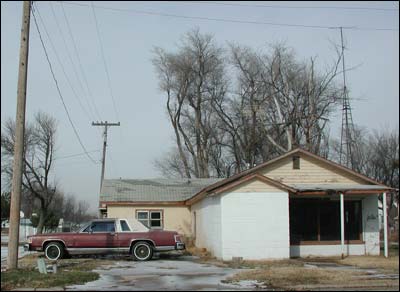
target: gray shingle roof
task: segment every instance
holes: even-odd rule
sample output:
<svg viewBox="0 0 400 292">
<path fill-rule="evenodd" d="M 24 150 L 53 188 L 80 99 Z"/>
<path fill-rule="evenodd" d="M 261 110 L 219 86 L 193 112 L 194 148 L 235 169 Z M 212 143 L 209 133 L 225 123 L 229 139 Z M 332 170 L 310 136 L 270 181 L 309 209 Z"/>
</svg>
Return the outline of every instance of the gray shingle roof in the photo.
<svg viewBox="0 0 400 292">
<path fill-rule="evenodd" d="M 209 179 L 104 179 L 102 189 L 100 195 L 100 201 L 132 201 L 136 202 L 163 201 L 183 201 L 192 197 L 202 189 L 222 179 L 211 178 Z"/>
</svg>

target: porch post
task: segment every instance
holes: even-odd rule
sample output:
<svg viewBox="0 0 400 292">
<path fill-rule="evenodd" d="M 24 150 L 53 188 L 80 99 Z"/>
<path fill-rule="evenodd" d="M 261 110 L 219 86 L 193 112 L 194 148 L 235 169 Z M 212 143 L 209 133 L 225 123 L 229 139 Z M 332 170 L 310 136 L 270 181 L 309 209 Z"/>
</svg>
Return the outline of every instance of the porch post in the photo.
<svg viewBox="0 0 400 292">
<path fill-rule="evenodd" d="M 383 221 L 384 229 L 384 255 L 387 259 L 388 255 L 388 241 L 387 219 L 387 202 L 386 193 L 383 193 L 383 215 L 384 223 Z"/>
<path fill-rule="evenodd" d="M 341 235 L 341 255 L 342 259 L 344 258 L 345 244 L 344 226 L 345 222 L 344 217 L 344 197 L 343 193 L 340 193 L 340 217 Z"/>
</svg>

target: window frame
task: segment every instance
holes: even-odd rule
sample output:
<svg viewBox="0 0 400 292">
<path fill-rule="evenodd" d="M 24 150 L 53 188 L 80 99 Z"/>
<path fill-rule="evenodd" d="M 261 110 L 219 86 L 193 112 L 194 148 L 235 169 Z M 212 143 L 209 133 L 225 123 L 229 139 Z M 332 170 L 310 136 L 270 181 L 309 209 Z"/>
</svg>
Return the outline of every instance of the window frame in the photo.
<svg viewBox="0 0 400 292">
<path fill-rule="evenodd" d="M 164 228 L 164 210 L 162 209 L 137 209 L 135 213 L 135 218 L 149 229 L 163 230 Z M 152 219 L 151 216 L 152 213 L 160 213 L 160 218 L 158 219 Z M 147 215 L 147 219 L 139 219 L 139 213 L 146 213 Z M 151 226 L 151 221 L 158 221 L 160 222 L 160 226 Z M 146 222 L 143 221 L 147 220 L 146 221 Z"/>
</svg>

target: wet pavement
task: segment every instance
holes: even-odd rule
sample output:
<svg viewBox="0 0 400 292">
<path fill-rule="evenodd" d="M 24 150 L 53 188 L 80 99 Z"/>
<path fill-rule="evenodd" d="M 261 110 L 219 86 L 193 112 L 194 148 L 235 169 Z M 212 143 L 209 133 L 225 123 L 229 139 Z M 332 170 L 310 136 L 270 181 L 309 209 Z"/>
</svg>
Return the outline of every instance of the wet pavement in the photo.
<svg viewBox="0 0 400 292">
<path fill-rule="evenodd" d="M 195 257 L 181 256 L 182 257 L 171 259 L 159 259 L 146 262 L 124 261 L 117 261 L 115 265 L 96 270 L 101 276 L 98 280 L 82 285 L 67 286 L 65 290 L 109 290 L 107 291 L 116 290 L 122 291 L 131 290 L 189 290 L 206 291 L 213 290 L 253 290 L 256 288 L 266 288 L 264 287 L 259 287 L 258 283 L 253 281 L 245 281 L 234 284 L 226 284 L 221 281 L 235 274 L 241 270 L 219 267 L 211 265 L 195 263 Z"/>
</svg>

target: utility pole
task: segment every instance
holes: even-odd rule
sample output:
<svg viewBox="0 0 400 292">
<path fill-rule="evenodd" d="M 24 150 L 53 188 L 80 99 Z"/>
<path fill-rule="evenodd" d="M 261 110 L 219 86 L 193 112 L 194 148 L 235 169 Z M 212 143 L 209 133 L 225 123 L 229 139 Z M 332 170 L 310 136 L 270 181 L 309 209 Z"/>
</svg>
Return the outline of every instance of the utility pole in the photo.
<svg viewBox="0 0 400 292">
<path fill-rule="evenodd" d="M 8 253 L 7 264 L 9 269 L 17 269 L 18 265 L 19 226 L 20 224 L 20 204 L 22 185 L 23 159 L 24 153 L 25 114 L 26 104 L 27 67 L 28 63 L 29 37 L 30 23 L 31 1 L 24 1 L 23 6 L 23 12 L 21 33 L 19 65 L 18 79 L 17 98 L 16 124 L 15 133 L 14 155 L 13 168 L 12 185 L 10 209 L 10 223 L 9 232 Z"/>
<path fill-rule="evenodd" d="M 106 121 L 104 122 L 92 122 L 92 126 L 104 126 L 104 131 L 103 135 L 104 139 L 103 143 L 103 147 L 102 166 L 101 174 L 100 187 L 100 194 L 101 190 L 104 178 L 105 168 L 106 146 L 107 148 L 107 135 L 108 127 L 113 126 L 120 126 L 120 122 L 116 123 L 110 123 Z"/>
</svg>

